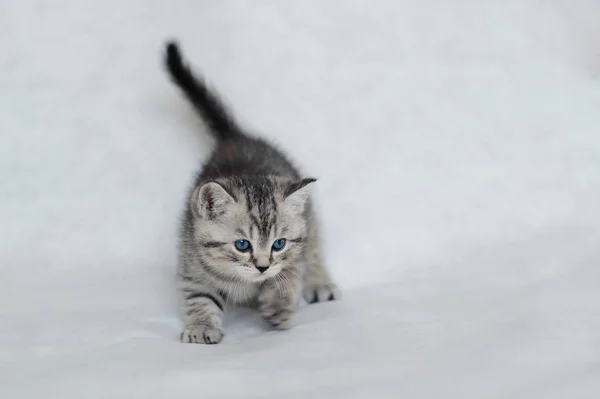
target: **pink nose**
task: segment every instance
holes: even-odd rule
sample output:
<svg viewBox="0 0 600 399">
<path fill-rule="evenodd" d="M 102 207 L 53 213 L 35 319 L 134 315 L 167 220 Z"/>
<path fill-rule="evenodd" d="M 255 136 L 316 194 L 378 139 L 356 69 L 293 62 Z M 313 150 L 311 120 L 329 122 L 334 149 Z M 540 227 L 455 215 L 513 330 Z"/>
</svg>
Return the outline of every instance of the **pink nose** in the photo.
<svg viewBox="0 0 600 399">
<path fill-rule="evenodd" d="M 253 260 L 256 267 L 259 268 L 267 268 L 270 266 L 270 262 L 269 255 L 257 255 L 259 256 L 255 256 L 254 260 Z"/>
</svg>

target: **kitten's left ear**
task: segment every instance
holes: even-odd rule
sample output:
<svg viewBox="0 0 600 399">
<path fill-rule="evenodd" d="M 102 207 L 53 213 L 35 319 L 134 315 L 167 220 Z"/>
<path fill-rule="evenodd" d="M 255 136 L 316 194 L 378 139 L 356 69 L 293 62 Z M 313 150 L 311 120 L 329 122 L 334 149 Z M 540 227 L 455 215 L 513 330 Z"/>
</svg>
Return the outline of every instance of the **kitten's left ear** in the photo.
<svg viewBox="0 0 600 399">
<path fill-rule="evenodd" d="M 284 194 L 284 201 L 294 213 L 301 214 L 304 210 L 308 199 L 310 194 L 310 187 L 307 187 L 312 183 L 313 183 L 318 179 L 312 178 L 306 178 L 299 181 L 289 184 L 286 188 Z"/>
</svg>

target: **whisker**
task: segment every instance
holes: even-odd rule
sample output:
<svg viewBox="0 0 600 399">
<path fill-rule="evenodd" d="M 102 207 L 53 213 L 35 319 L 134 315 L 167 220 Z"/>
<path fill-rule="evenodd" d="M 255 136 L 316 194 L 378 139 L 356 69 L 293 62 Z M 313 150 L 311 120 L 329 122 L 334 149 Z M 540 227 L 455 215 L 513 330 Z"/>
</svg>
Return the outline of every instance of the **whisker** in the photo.
<svg viewBox="0 0 600 399">
<path fill-rule="evenodd" d="M 287 276 L 283 276 L 284 281 L 287 286 L 290 290 L 295 291 L 295 288 L 293 283 Z"/>
<path fill-rule="evenodd" d="M 281 275 L 279 274 L 277 275 L 275 280 L 276 284 L 279 294 L 279 296 L 283 296 L 283 290 L 281 284 L 278 284 L 283 282 L 281 279 Z"/>
</svg>

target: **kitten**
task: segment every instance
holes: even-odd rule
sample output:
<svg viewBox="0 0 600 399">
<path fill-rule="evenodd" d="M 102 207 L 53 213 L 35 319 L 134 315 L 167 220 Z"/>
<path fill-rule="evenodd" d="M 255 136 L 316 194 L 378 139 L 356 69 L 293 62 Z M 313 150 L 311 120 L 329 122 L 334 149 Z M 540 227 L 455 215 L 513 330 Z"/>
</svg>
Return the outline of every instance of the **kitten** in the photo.
<svg viewBox="0 0 600 399">
<path fill-rule="evenodd" d="M 176 44 L 172 42 L 166 46 L 166 67 L 173 81 L 182 91 L 202 118 L 210 132 L 217 139 L 217 146 L 197 177 L 190 193 L 183 217 L 180 236 L 178 275 L 185 317 L 185 326 L 181 336 L 181 342 L 216 344 L 224 337 L 223 316 L 226 304 L 253 305 L 270 325 L 278 329 L 289 329 L 299 303 L 299 291 L 308 303 L 333 300 L 339 297 L 339 291 L 323 265 L 320 253 L 316 219 L 309 196 L 310 185 L 316 181 L 312 178 L 303 178 L 285 155 L 263 140 L 249 136 L 236 122 L 216 93 L 209 88 L 201 77 L 195 76 L 184 61 Z"/>
</svg>

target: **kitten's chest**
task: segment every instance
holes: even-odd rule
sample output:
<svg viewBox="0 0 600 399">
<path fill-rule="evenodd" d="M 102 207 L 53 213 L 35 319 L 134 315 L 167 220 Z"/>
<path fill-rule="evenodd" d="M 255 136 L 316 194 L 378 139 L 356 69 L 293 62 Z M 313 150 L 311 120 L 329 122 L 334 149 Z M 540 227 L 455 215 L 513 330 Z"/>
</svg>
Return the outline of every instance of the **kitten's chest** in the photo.
<svg viewBox="0 0 600 399">
<path fill-rule="evenodd" d="M 219 291 L 226 297 L 227 304 L 238 305 L 251 305 L 256 299 L 259 293 L 259 284 L 232 284 L 230 283 L 223 286 L 219 287 Z"/>
</svg>

